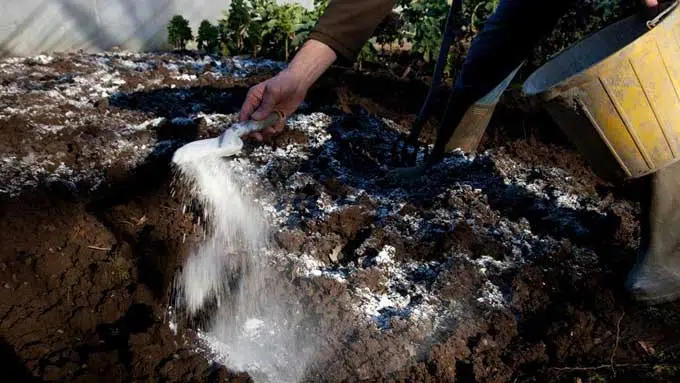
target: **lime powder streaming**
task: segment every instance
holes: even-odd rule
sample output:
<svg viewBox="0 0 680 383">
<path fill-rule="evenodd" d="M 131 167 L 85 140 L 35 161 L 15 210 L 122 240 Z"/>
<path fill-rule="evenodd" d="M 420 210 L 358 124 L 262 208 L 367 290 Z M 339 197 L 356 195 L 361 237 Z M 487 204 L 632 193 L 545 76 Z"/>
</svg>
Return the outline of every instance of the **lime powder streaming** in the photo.
<svg viewBox="0 0 680 383">
<path fill-rule="evenodd" d="M 217 308 L 212 311 L 206 329 L 199 332 L 199 336 L 208 343 L 210 348 L 225 359 L 221 361 L 229 369 L 248 372 L 256 382 L 296 382 L 302 377 L 306 363 L 299 341 L 292 330 L 279 326 L 284 322 L 289 323 L 297 321 L 286 313 L 267 290 L 266 278 L 272 276 L 267 266 L 265 253 L 270 246 L 269 235 L 270 229 L 263 213 L 245 190 L 240 189 L 245 183 L 230 165 L 230 160 L 211 155 L 187 154 L 179 151 L 173 159 L 173 164 L 181 182 L 186 186 L 191 197 L 196 199 L 203 208 L 203 215 L 201 219 L 206 227 L 205 237 L 187 258 L 177 282 L 178 300 L 175 307 L 188 316 L 196 315 L 209 304 L 216 303 Z M 214 150 L 208 146 L 205 150 Z"/>
</svg>

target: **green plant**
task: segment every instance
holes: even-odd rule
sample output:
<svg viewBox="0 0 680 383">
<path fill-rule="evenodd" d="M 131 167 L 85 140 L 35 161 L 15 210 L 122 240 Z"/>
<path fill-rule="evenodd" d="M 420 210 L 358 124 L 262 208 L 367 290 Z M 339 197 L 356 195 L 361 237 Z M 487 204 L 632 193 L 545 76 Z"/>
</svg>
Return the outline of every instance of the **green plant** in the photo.
<svg viewBox="0 0 680 383">
<path fill-rule="evenodd" d="M 384 54 L 386 45 L 391 50 L 393 44 L 396 43 L 402 46 L 405 41 L 405 37 L 404 30 L 405 22 L 400 13 L 392 11 L 379 25 L 374 33 L 376 39 L 376 43 L 380 45 L 382 53 Z"/>
<path fill-rule="evenodd" d="M 599 18 L 601 22 L 608 23 L 616 19 L 620 15 L 623 8 L 623 3 L 619 0 L 601 0 L 594 2 L 594 11 L 600 12 Z"/>
<path fill-rule="evenodd" d="M 486 20 L 495 10 L 501 0 L 468 0 L 463 3 L 463 17 L 468 20 L 470 31 L 476 34 Z"/>
<path fill-rule="evenodd" d="M 306 14 L 306 10 L 298 4 L 285 4 L 285 5 L 275 8 L 274 13 L 267 24 L 270 36 L 275 42 L 275 47 L 278 46 L 277 50 L 282 51 L 284 60 L 288 61 L 291 45 L 295 46 L 295 42 L 300 42 L 296 40 L 297 32 L 307 24 Z"/>
<path fill-rule="evenodd" d="M 395 63 L 391 58 L 393 45 L 410 46 L 409 55 L 413 60 L 410 66 L 426 72 L 432 71 L 440 49 L 445 21 L 452 1 L 461 1 L 455 24 L 457 38 L 453 42 L 452 49 L 457 54 L 448 56 L 443 73 L 448 76 L 453 76 L 456 68 L 464 58 L 467 46 L 486 20 L 497 8 L 500 0 L 397 0 L 395 10 L 379 24 L 370 42 L 363 46 L 356 59 L 356 64 L 361 68 L 365 62 Z M 279 5 L 273 0 L 234 0 L 217 25 L 219 47 L 223 55 L 248 54 L 286 61 L 304 43 L 329 4 L 329 0 L 315 0 L 313 9 L 306 9 L 296 4 Z M 592 2 L 578 2 L 565 20 L 560 21 L 551 36 L 541 42 L 534 59 L 543 59 L 597 29 L 621 17 L 635 0 L 597 0 Z M 209 47 L 207 35 L 211 36 L 216 32 L 207 26 L 202 29 L 209 32 L 202 35 L 199 27 L 199 45 Z M 373 44 L 377 44 L 381 50 L 376 50 Z"/>
<path fill-rule="evenodd" d="M 251 21 L 248 30 L 248 51 L 252 52 L 252 56 L 257 56 L 264 48 L 266 37 L 271 29 L 268 25 L 268 21 L 272 16 L 278 5 L 276 4 L 274 0 L 252 0 L 250 11 L 251 17 Z M 270 55 L 265 50 L 265 55 Z"/>
<path fill-rule="evenodd" d="M 230 37 L 228 27 L 228 11 L 223 9 L 222 13 L 222 17 L 218 20 L 217 24 L 218 38 L 218 44 L 221 54 L 225 56 L 230 56 L 229 43 L 229 39 Z"/>
<path fill-rule="evenodd" d="M 253 0 L 253 7 L 251 11 L 252 18 L 249 29 L 250 43 L 254 54 L 261 51 L 265 55 L 272 58 L 279 59 L 288 60 L 290 52 L 290 48 L 293 44 L 297 31 L 301 26 L 306 15 L 306 10 L 298 4 L 288 4 L 280 5 L 276 4 L 274 0 Z"/>
<path fill-rule="evenodd" d="M 534 51 L 531 62 L 532 66 L 538 66 L 561 52 L 573 44 L 594 33 L 622 18 L 629 16 L 639 10 L 639 0 L 597 0 L 588 2 L 576 2 L 568 12 L 566 16 L 560 19 L 554 29 L 547 38 L 542 40 Z"/>
<path fill-rule="evenodd" d="M 403 16 L 406 22 L 406 29 L 404 32 L 407 39 L 412 43 L 411 54 L 417 54 L 426 63 L 430 63 L 434 57 L 438 54 L 446 18 L 449 8 L 447 1 L 441 0 L 400 0 L 396 3 L 403 8 Z"/>
<path fill-rule="evenodd" d="M 320 17 L 322 16 L 329 4 L 329 0 L 314 0 L 312 10 L 305 10 L 300 23 L 296 31 L 296 36 L 293 40 L 293 46 L 297 47 L 301 46 L 315 26 Z"/>
<path fill-rule="evenodd" d="M 374 43 L 370 42 L 365 43 L 362 48 L 359 52 L 355 60 L 355 66 L 359 71 L 363 70 L 363 62 L 375 62 L 377 55 L 377 50 L 373 44 Z"/>
<path fill-rule="evenodd" d="M 219 32 L 217 27 L 213 25 L 207 20 L 203 20 L 200 25 L 198 31 L 197 41 L 197 45 L 198 49 L 202 49 L 210 53 L 215 53 L 219 45 Z"/>
<path fill-rule="evenodd" d="M 287 4 L 279 5 L 273 0 L 235 0 L 218 23 L 218 32 L 221 49 L 223 54 L 242 54 L 247 53 L 253 56 L 261 55 L 274 59 L 288 60 L 292 51 L 298 48 L 304 41 L 327 5 L 328 0 L 315 0 L 315 8 L 308 10 L 298 4 Z"/>
<path fill-rule="evenodd" d="M 279 5 L 273 0 L 234 0 L 218 26 L 221 44 L 223 52 L 229 52 L 233 54 L 242 54 L 246 53 L 257 56 L 261 53 L 271 58 L 287 58 L 291 41 L 295 36 L 299 21 L 303 18 L 306 10 L 301 6 L 294 4 Z"/>
<path fill-rule="evenodd" d="M 168 43 L 174 47 L 178 49 L 185 49 L 187 43 L 193 39 L 192 31 L 190 27 L 187 19 L 180 15 L 174 15 L 170 21 L 167 27 L 168 35 Z"/>
<path fill-rule="evenodd" d="M 246 47 L 246 41 L 250 35 L 248 34 L 251 21 L 250 4 L 244 0 L 233 0 L 230 6 L 226 23 L 226 28 L 222 29 L 225 34 L 224 38 L 230 51 L 240 54 L 244 52 Z"/>
</svg>

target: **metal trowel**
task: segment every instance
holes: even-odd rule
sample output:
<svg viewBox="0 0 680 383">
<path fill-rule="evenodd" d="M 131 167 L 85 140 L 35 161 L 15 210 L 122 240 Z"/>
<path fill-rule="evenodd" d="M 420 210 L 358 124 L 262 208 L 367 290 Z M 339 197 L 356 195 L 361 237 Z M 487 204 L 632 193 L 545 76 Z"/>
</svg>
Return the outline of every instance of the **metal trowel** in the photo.
<svg viewBox="0 0 680 383">
<path fill-rule="evenodd" d="M 283 112 L 275 111 L 266 118 L 258 121 L 252 120 L 235 123 L 226 129 L 220 136 L 208 139 L 199 140 L 188 143 L 181 147 L 174 153 L 172 161 L 175 163 L 185 163 L 207 157 L 227 157 L 235 155 L 241 151 L 243 144 L 241 137 L 252 132 L 261 130 L 279 123 L 284 117 Z"/>
</svg>

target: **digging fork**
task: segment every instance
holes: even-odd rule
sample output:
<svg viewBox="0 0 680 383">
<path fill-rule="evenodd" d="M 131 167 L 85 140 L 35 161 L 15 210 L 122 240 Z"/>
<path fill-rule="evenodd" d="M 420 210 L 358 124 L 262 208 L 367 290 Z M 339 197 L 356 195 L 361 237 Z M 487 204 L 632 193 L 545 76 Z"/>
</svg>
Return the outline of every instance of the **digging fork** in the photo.
<svg viewBox="0 0 680 383">
<path fill-rule="evenodd" d="M 442 76 L 448 54 L 454 38 L 455 18 L 461 14 L 462 0 L 453 0 L 448 13 L 438 57 L 434 71 L 432 81 L 428 93 L 416 119 L 413 123 L 409 134 L 405 141 L 397 140 L 392 147 L 392 160 L 395 165 L 402 165 L 411 166 L 415 165 L 420 150 L 419 139 L 423 125 L 429 117 L 433 98 L 435 94 L 439 89 L 441 85 Z M 428 154 L 427 146 L 424 146 L 424 153 L 427 158 Z"/>
</svg>

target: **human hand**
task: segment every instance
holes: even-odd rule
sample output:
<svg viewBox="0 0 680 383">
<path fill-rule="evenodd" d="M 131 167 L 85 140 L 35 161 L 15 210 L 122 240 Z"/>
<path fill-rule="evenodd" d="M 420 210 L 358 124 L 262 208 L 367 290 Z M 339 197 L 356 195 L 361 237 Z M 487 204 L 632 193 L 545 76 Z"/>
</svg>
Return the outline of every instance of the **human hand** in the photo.
<svg viewBox="0 0 680 383">
<path fill-rule="evenodd" d="M 275 111 L 279 111 L 283 113 L 284 117 L 277 125 L 269 127 L 257 132 L 253 132 L 247 135 L 259 141 L 267 137 L 282 131 L 285 124 L 285 119 L 295 111 L 304 99 L 308 90 L 306 82 L 293 72 L 287 70 L 283 70 L 273 77 L 256 85 L 250 89 L 242 106 L 239 116 L 239 121 L 245 121 L 250 119 L 257 120 L 262 120 Z"/>
<path fill-rule="evenodd" d="M 262 120 L 275 111 L 283 113 L 283 119 L 275 126 L 264 129 L 258 132 L 252 132 L 249 136 L 259 141 L 265 137 L 280 132 L 285 125 L 285 119 L 291 115 L 298 107 L 313 84 L 332 63 L 336 58 L 335 52 L 328 46 L 321 42 L 312 39 L 307 41 L 297 53 L 286 69 L 280 72 L 272 78 L 256 85 L 250 89 L 239 113 L 239 121 L 245 121 L 250 119 L 257 120 Z"/>
<path fill-rule="evenodd" d="M 650 8 L 654 8 L 658 6 L 658 0 L 642 0 L 647 7 Z"/>
</svg>

